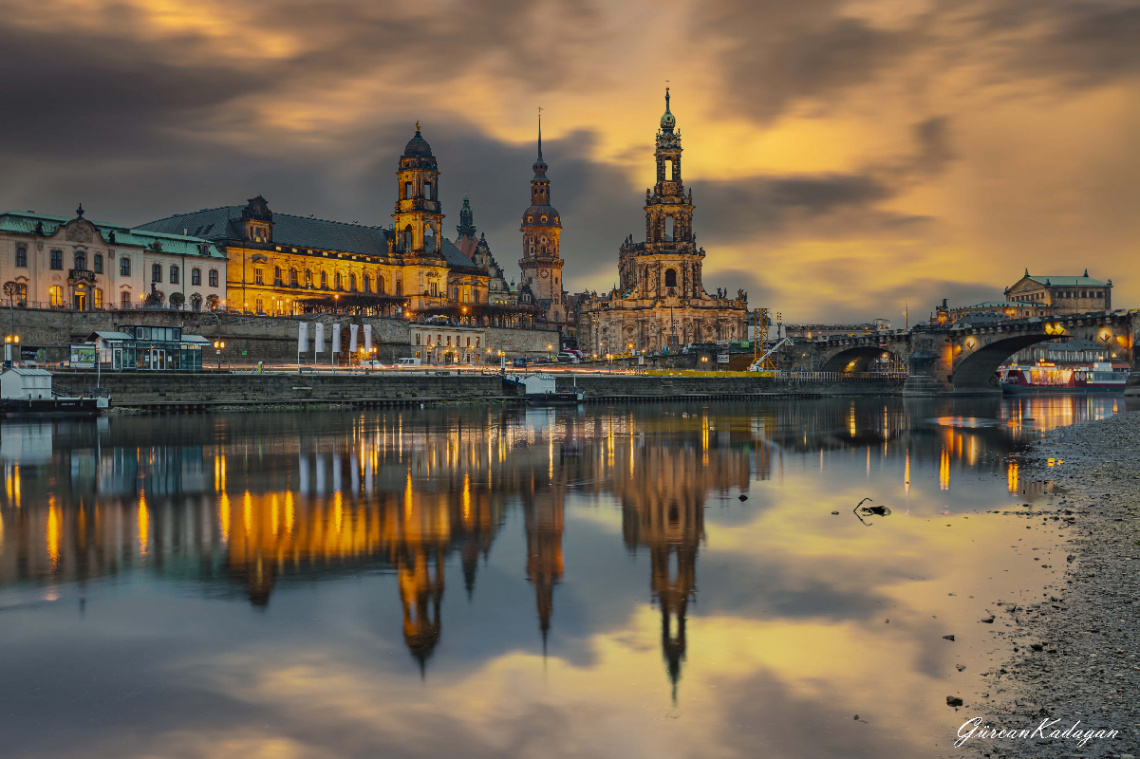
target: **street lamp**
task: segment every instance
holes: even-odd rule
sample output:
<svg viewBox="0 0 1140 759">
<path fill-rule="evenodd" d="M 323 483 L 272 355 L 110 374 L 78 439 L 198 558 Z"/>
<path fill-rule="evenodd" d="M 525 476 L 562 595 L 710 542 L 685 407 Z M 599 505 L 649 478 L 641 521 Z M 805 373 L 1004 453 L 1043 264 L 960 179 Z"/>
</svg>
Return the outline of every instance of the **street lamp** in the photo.
<svg viewBox="0 0 1140 759">
<path fill-rule="evenodd" d="M 4 359 L 6 367 L 10 367 L 13 363 L 13 352 L 18 350 L 18 346 L 20 339 L 18 335 L 7 335 L 5 338 L 5 355 Z"/>
<path fill-rule="evenodd" d="M 221 368 L 221 352 L 225 347 L 225 342 L 219 339 L 219 340 L 214 341 L 213 345 L 216 353 L 219 371 Z"/>
</svg>

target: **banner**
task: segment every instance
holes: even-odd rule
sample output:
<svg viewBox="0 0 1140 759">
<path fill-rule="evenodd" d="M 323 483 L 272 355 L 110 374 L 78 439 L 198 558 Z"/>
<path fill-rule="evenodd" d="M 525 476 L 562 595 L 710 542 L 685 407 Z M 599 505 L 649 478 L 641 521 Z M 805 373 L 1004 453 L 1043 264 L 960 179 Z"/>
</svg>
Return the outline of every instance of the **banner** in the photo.
<svg viewBox="0 0 1140 759">
<path fill-rule="evenodd" d="M 370 354 L 372 350 L 372 324 L 364 324 L 364 348 L 365 352 Z"/>
<path fill-rule="evenodd" d="M 331 350 L 333 354 L 340 353 L 342 352 L 341 347 L 341 329 L 342 325 L 339 323 L 334 323 L 332 326 L 332 346 Z"/>
<path fill-rule="evenodd" d="M 358 348 L 358 333 L 359 325 L 355 324 L 351 324 L 350 329 L 349 352 L 354 354 Z"/>
<path fill-rule="evenodd" d="M 308 322 L 302 322 L 298 324 L 298 353 L 304 353 L 308 351 Z"/>
<path fill-rule="evenodd" d="M 314 351 L 316 353 L 323 353 L 325 350 L 325 332 L 323 323 L 318 322 L 315 326 Z"/>
</svg>

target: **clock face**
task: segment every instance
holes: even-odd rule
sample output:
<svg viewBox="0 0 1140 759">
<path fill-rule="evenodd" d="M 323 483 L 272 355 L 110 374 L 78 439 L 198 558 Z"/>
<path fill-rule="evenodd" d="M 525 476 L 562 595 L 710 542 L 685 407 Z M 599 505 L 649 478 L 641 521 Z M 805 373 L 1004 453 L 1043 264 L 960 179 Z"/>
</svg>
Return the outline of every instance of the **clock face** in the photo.
<svg viewBox="0 0 1140 759">
<path fill-rule="evenodd" d="M 545 278 L 549 278 L 550 274 L 548 270 L 543 270 L 540 272 L 540 276 L 545 279 Z"/>
</svg>

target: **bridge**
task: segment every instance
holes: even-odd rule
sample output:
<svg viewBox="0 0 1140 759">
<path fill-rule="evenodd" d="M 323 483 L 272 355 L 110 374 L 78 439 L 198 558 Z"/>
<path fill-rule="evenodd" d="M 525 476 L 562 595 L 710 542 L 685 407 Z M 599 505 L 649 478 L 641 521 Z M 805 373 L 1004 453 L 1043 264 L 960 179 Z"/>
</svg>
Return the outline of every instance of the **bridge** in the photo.
<svg viewBox="0 0 1140 759">
<path fill-rule="evenodd" d="M 1001 392 L 996 373 L 998 367 L 1019 351 L 1037 343 L 1082 338 L 1105 347 L 1106 360 L 1113 354 L 1133 365 L 1133 377 L 1140 377 L 1133 355 L 1133 341 L 1140 324 L 1140 312 L 1114 311 L 1000 321 L 970 322 L 968 317 L 950 326 L 920 325 L 910 329 L 822 339 L 798 345 L 795 350 L 805 354 L 819 371 L 844 372 L 863 372 L 873 360 L 888 352 L 905 361 L 910 371 L 903 393 L 909 395 L 928 395 L 948 393 L 980 393 Z"/>
</svg>

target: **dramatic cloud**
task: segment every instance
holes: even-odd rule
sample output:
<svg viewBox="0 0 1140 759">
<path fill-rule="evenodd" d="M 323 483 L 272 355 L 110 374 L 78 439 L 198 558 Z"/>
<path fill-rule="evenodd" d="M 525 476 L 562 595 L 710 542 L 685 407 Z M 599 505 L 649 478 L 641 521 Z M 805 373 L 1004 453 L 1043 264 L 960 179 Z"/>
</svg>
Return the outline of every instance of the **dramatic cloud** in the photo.
<svg viewBox="0 0 1140 759">
<path fill-rule="evenodd" d="M 554 205 L 562 212 L 568 287 L 606 289 L 616 278 L 617 246 L 628 233 L 642 238 L 644 188 L 653 181 L 652 148 L 667 79 L 682 135 L 709 287 L 744 287 L 756 303 L 781 308 L 789 320 L 856 319 L 930 309 L 940 298 L 995 297 L 1026 267 L 1063 274 L 1085 269 L 1115 281 L 1121 306 L 1140 300 L 1140 266 L 1131 254 L 1140 238 L 1133 201 L 1140 193 L 1140 155 L 1134 140 L 1140 107 L 1140 9 L 1125 0 L 824 0 L 809 5 L 767 0 L 602 3 L 567 0 L 327 0 L 258 0 L 237 5 L 216 0 L 0 0 L 0 160 L 5 167 L 0 207 L 67 213 L 81 200 L 98 219 L 135 224 L 190 209 L 239 203 L 261 192 L 278 211 L 386 226 L 394 199 L 395 164 L 417 118 L 440 160 L 449 229 L 466 192 L 500 262 L 517 277 L 518 217 L 527 205 L 537 106 L 542 106 Z"/>
</svg>

